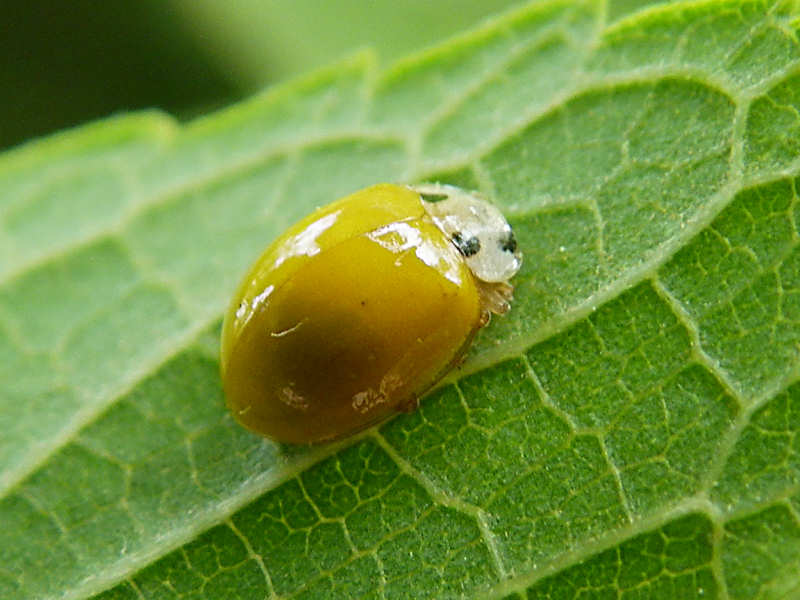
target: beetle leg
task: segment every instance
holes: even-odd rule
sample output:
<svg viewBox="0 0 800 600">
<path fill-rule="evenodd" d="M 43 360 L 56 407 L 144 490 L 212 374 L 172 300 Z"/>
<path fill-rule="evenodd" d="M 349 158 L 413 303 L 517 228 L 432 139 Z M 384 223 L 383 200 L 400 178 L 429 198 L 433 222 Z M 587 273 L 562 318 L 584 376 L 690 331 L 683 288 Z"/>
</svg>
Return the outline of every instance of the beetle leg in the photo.
<svg viewBox="0 0 800 600">
<path fill-rule="evenodd" d="M 505 282 L 488 282 L 478 281 L 478 289 L 483 310 L 487 313 L 492 313 L 500 315 L 506 314 L 510 309 L 510 304 L 513 297 L 513 286 Z M 489 322 L 487 318 L 485 323 L 481 323 L 483 325 Z"/>
<path fill-rule="evenodd" d="M 401 403 L 397 407 L 397 411 L 405 413 L 411 413 L 417 410 L 419 403 L 419 399 L 415 396 Z"/>
</svg>

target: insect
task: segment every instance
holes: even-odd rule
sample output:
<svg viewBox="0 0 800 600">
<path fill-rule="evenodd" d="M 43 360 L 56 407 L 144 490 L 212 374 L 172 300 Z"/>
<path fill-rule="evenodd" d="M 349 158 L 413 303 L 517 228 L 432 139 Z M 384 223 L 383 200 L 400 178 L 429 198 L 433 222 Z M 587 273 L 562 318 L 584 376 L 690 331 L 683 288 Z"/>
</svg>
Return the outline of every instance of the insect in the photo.
<svg viewBox="0 0 800 600">
<path fill-rule="evenodd" d="M 511 227 L 498 209 L 475 194 L 451 186 L 436 184 L 405 186 L 379 183 L 316 210 L 277 238 L 252 265 L 233 298 L 224 320 L 221 349 L 221 373 L 228 405 L 236 419 L 251 430 L 278 441 L 293 443 L 322 442 L 351 435 L 397 412 L 415 410 L 419 398 L 459 362 L 478 330 L 489 322 L 491 313 L 504 314 L 510 309 L 513 289 L 508 281 L 519 269 L 522 261 Z"/>
</svg>

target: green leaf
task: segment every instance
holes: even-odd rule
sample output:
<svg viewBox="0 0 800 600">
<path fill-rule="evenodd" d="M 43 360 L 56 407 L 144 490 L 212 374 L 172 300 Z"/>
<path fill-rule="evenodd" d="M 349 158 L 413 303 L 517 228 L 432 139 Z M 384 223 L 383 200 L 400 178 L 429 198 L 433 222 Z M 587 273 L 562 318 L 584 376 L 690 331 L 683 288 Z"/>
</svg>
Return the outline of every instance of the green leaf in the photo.
<svg viewBox="0 0 800 600">
<path fill-rule="evenodd" d="M 633 3 L 550 1 L 532 5 L 438 48 L 381 72 L 366 55 L 181 128 L 158 113 L 121 117 L 28 145 L 0 159 L 0 598 L 243 598 L 548 597 L 779 598 L 800 592 L 800 249 L 797 223 L 800 164 L 800 14 L 795 3 L 711 0 L 640 9 Z M 313 207 L 373 182 L 438 180 L 479 188 L 501 206 L 515 226 L 525 259 L 512 312 L 483 331 L 464 365 L 422 403 L 420 410 L 336 445 L 307 448 L 277 446 L 243 430 L 226 414 L 216 369 L 221 312 L 240 274 L 272 237 Z"/>
</svg>

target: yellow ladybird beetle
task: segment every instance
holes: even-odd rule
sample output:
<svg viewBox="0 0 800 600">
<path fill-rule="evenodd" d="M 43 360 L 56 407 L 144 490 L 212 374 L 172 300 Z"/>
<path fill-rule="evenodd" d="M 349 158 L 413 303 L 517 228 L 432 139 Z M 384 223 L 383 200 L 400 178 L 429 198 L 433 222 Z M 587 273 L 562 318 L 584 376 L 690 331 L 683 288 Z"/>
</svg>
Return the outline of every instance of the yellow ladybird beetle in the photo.
<svg viewBox="0 0 800 600">
<path fill-rule="evenodd" d="M 345 437 L 378 422 L 399 411 L 413 411 L 419 398 L 459 361 L 478 330 L 488 322 L 491 313 L 507 313 L 513 289 L 508 281 L 522 265 L 512 229 L 499 210 L 473 193 L 451 186 L 431 184 L 408 186 L 378 184 L 355 193 L 316 210 L 276 239 L 251 267 L 234 296 L 224 320 L 221 349 L 221 373 L 228 405 L 236 419 L 249 429 L 280 442 L 313 443 Z"/>
</svg>

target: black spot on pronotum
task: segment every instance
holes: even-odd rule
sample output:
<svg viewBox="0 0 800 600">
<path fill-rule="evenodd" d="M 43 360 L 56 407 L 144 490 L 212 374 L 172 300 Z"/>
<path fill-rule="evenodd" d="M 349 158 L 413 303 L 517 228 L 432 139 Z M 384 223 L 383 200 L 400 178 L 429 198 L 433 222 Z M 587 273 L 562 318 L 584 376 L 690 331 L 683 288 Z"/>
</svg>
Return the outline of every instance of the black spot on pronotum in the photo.
<svg viewBox="0 0 800 600">
<path fill-rule="evenodd" d="M 512 253 L 516 251 L 517 247 L 517 243 L 512 231 L 508 235 L 501 239 L 499 243 L 501 251 Z"/>
<path fill-rule="evenodd" d="M 452 234 L 451 238 L 454 244 L 461 254 L 466 257 L 470 257 L 478 253 L 481 247 L 479 239 L 475 236 L 465 239 L 459 231 Z"/>
</svg>

